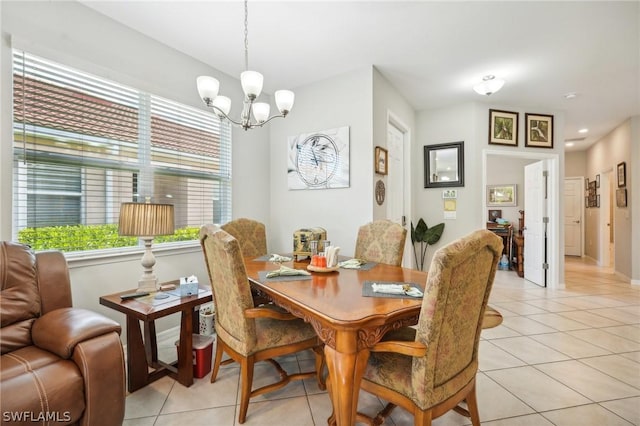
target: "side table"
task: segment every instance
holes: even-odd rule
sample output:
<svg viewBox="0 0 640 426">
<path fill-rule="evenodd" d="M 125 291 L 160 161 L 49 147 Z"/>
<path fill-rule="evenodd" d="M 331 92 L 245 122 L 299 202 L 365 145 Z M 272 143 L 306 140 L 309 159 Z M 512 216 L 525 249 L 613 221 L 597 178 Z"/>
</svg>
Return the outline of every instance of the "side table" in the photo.
<svg viewBox="0 0 640 426">
<path fill-rule="evenodd" d="M 166 292 L 169 297 L 162 299 L 155 299 L 154 294 L 136 299 L 122 300 L 119 295 L 135 292 L 135 289 L 104 296 L 99 299 L 100 304 L 126 314 L 127 350 L 127 385 L 129 392 L 133 392 L 162 377 L 168 375 L 187 387 L 193 384 L 192 336 L 193 330 L 198 330 L 199 312 L 194 313 L 194 309 L 199 305 L 212 301 L 211 290 L 200 287 L 198 295 L 180 297 L 177 290 Z M 155 326 L 155 320 L 178 312 L 181 313 L 178 360 L 174 363 L 168 363 L 158 360 Z M 144 323 L 144 340 L 140 326 L 140 322 Z"/>
</svg>

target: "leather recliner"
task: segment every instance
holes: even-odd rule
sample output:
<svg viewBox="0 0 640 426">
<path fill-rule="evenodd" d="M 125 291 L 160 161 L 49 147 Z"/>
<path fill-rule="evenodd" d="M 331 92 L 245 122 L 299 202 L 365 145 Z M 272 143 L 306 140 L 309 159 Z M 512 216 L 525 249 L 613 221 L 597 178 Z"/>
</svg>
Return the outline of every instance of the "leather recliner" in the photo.
<svg viewBox="0 0 640 426">
<path fill-rule="evenodd" d="M 125 387 L 124 354 L 119 336 L 121 329 L 118 323 L 92 311 L 72 307 L 70 280 L 66 261 L 62 253 L 54 251 L 35 253 L 27 246 L 9 242 L 0 242 L 0 319 L 1 323 L 0 338 L 1 355 L 0 362 L 0 403 L 2 424 L 72 424 L 94 426 L 121 425 L 124 417 Z"/>
</svg>

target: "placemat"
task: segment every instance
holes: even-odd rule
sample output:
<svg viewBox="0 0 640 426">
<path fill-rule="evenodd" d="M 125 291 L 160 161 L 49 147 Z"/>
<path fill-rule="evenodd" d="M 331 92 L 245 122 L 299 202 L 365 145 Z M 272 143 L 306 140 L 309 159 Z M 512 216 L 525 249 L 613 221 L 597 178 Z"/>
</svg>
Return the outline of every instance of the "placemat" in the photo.
<svg viewBox="0 0 640 426">
<path fill-rule="evenodd" d="M 363 264 L 358 268 L 341 268 L 344 269 L 351 269 L 356 270 L 367 271 L 375 267 L 379 263 L 375 262 L 368 262 Z"/>
<path fill-rule="evenodd" d="M 373 292 L 372 285 L 373 283 L 380 284 L 406 284 L 418 289 L 418 290 L 423 291 L 421 287 L 415 283 L 405 282 L 383 281 L 365 281 L 362 288 L 362 296 L 369 297 L 399 298 L 402 299 L 412 299 L 417 300 L 423 298 L 413 297 L 408 295 L 402 294 L 391 294 L 387 293 Z"/>
<path fill-rule="evenodd" d="M 260 282 L 265 282 L 288 281 L 292 281 L 309 280 L 313 279 L 311 275 L 282 275 L 270 278 L 266 278 L 266 275 L 272 270 L 267 270 L 263 271 L 258 271 Z"/>
</svg>

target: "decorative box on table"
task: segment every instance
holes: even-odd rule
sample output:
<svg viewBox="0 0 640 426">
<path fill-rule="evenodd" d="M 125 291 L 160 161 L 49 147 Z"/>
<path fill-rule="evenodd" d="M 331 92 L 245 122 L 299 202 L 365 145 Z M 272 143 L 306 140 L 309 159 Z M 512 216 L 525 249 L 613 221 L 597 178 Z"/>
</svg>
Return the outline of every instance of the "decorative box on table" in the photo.
<svg viewBox="0 0 640 426">
<path fill-rule="evenodd" d="M 320 227 L 315 227 L 313 228 L 304 228 L 295 231 L 293 235 L 293 255 L 299 258 L 303 256 L 311 256 L 311 252 L 309 242 L 312 241 L 319 241 L 327 239 L 326 230 Z"/>
</svg>

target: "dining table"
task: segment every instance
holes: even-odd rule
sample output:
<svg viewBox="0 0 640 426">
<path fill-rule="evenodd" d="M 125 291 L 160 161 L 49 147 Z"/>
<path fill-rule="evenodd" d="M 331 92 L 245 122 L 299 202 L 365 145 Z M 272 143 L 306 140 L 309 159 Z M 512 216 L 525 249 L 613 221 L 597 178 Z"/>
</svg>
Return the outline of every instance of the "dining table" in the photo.
<svg viewBox="0 0 640 426">
<path fill-rule="evenodd" d="M 311 272 L 311 276 L 286 277 L 281 280 L 265 277 L 265 271 L 277 270 L 283 265 L 294 269 L 307 270 L 309 259 L 280 262 L 270 262 L 267 255 L 260 258 L 245 258 L 245 265 L 250 284 L 274 303 L 310 323 L 323 343 L 330 384 L 330 396 L 334 411 L 327 423 L 342 426 L 355 424 L 360 385 L 369 357 L 371 347 L 380 341 L 387 332 L 402 327 L 417 324 L 423 298 L 409 297 L 373 297 L 363 294 L 363 290 L 372 283 L 408 283 L 423 290 L 428 276 L 425 272 L 381 263 L 369 263 L 366 268 L 356 269 L 339 268 L 335 271 Z"/>
</svg>

